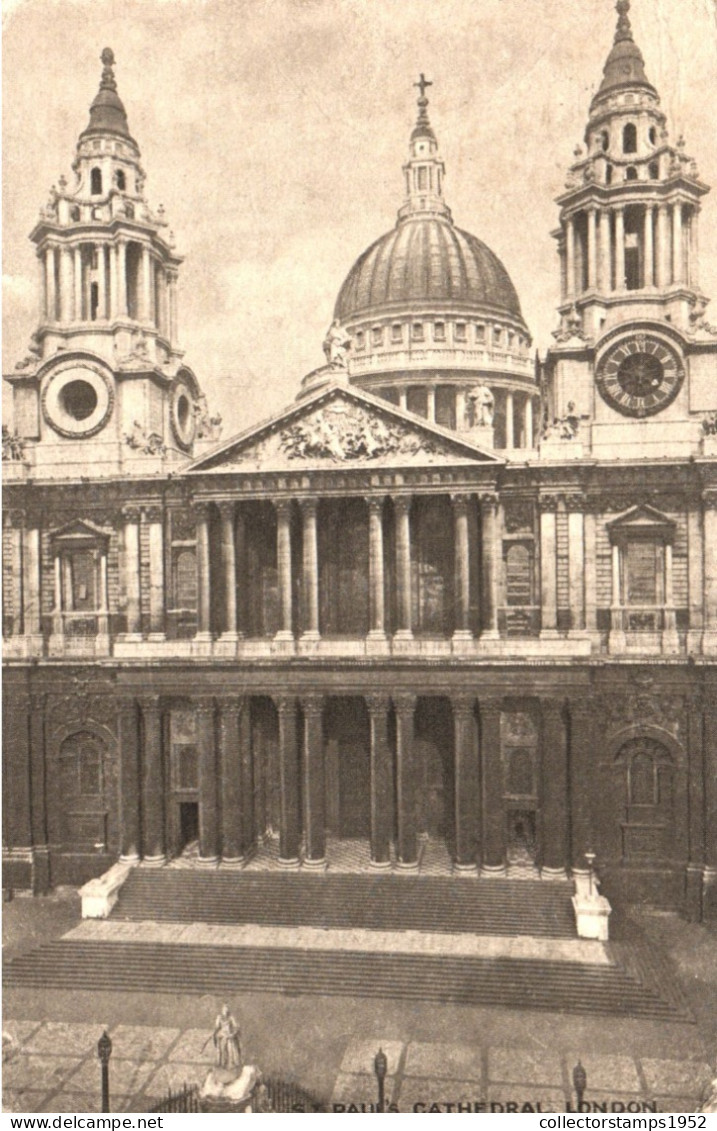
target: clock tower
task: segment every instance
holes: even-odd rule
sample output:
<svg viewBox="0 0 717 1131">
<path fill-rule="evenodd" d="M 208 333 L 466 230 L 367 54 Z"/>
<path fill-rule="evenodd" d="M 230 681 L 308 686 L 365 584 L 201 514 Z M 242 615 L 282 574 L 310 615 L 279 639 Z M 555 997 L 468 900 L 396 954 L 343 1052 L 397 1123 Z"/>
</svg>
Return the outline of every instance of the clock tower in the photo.
<svg viewBox="0 0 717 1131">
<path fill-rule="evenodd" d="M 177 278 L 181 262 L 162 207 L 151 209 L 145 195 L 145 177 L 138 145 L 130 133 L 125 109 L 117 91 L 112 50 L 103 49 L 100 87 L 91 105 L 88 125 L 79 136 L 73 166 L 73 184 L 61 176 L 31 233 L 38 259 L 39 320 L 26 355 L 6 378 L 13 388 L 14 435 L 32 475 L 42 479 L 152 474 L 191 454 L 195 440 L 212 428 L 197 381 L 184 362 L 177 331 Z"/>
<path fill-rule="evenodd" d="M 561 267 L 560 324 L 544 370 L 544 455 L 562 453 L 601 459 L 685 458 L 700 453 L 715 403 L 714 384 L 717 374 L 717 329 L 704 319 L 708 300 L 700 291 L 698 229 L 701 199 L 710 189 L 701 181 L 695 161 L 686 154 L 683 137 L 672 143 L 658 94 L 646 76 L 643 57 L 632 35 L 628 0 L 617 0 L 617 28 L 598 91 L 592 99 L 583 148 L 577 146 L 564 193 L 558 199 L 561 227 L 556 231 Z"/>
</svg>

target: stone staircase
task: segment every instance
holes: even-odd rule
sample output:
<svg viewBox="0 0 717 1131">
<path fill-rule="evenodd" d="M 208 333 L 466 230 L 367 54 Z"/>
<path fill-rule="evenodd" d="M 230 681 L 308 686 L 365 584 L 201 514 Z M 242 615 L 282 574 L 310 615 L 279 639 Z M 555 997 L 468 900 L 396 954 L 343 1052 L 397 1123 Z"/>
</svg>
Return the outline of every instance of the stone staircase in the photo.
<svg viewBox="0 0 717 1131">
<path fill-rule="evenodd" d="M 384 930 L 421 930 L 450 933 L 465 932 L 487 935 L 575 938 L 574 916 L 570 900 L 573 887 L 565 883 L 397 876 L 211 873 L 134 870 L 122 889 L 112 917 L 118 919 L 215 923 L 220 924 L 248 923 Z"/>
<path fill-rule="evenodd" d="M 350 876 L 183 872 L 135 869 L 123 888 L 110 920 L 102 924 L 102 937 L 67 937 L 3 964 L 3 983 L 7 987 L 149 993 L 229 995 L 236 992 L 342 996 L 500 1007 L 684 1021 L 693 1020 L 669 972 L 642 947 L 627 943 L 608 944 L 609 961 L 589 958 L 596 943 L 585 944 L 586 961 L 552 960 L 560 947 L 577 945 L 570 899 L 571 884 L 388 876 Z M 252 945 L 212 945 L 212 932 L 244 924 L 276 930 L 283 926 L 322 928 L 320 940 L 309 946 L 300 941 L 263 946 L 259 929 Z M 536 940 L 536 957 L 450 953 L 449 936 L 467 936 L 519 936 Z M 446 951 L 408 953 L 388 946 L 368 948 L 364 941 L 371 932 L 422 932 L 446 937 Z M 167 937 L 167 925 L 193 924 L 204 938 L 200 944 Z M 332 947 L 331 931 L 359 931 L 364 942 Z M 150 938 L 153 923 L 155 936 L 161 927 L 163 941 Z"/>
</svg>

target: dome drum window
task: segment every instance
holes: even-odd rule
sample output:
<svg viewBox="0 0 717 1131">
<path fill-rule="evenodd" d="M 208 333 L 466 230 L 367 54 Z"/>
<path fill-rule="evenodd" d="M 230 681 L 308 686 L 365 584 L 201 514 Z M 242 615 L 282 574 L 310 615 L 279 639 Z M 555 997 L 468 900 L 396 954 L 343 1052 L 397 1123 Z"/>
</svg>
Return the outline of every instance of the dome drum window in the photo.
<svg viewBox="0 0 717 1131">
<path fill-rule="evenodd" d="M 411 331 L 412 341 L 424 342 L 424 327 L 422 323 L 413 323 Z"/>
<path fill-rule="evenodd" d="M 446 340 L 445 323 L 443 322 L 436 322 L 434 325 L 434 341 L 444 342 Z"/>
<path fill-rule="evenodd" d="M 395 344 L 403 342 L 403 329 L 400 323 L 392 324 L 391 333 L 391 341 Z"/>
</svg>

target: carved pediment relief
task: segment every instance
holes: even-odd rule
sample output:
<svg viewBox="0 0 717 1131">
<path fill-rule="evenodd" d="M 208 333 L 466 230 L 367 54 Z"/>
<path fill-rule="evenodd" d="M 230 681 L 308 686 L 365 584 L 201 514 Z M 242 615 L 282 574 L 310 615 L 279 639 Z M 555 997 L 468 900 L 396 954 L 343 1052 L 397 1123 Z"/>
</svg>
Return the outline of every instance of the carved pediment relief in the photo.
<svg viewBox="0 0 717 1131">
<path fill-rule="evenodd" d="M 231 442 L 218 451 L 197 461 L 190 470 L 274 470 L 329 469 L 333 466 L 417 466 L 429 464 L 463 464 L 491 462 L 496 458 L 430 425 L 407 420 L 404 414 L 358 392 L 337 389 L 291 410 L 250 434 Z"/>
</svg>

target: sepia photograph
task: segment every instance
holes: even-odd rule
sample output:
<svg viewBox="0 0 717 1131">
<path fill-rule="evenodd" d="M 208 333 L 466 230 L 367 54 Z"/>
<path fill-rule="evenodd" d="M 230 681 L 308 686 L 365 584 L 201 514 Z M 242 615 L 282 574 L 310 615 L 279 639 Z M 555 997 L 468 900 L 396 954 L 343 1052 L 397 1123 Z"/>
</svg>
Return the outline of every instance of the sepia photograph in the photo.
<svg viewBox="0 0 717 1131">
<path fill-rule="evenodd" d="M 717 0 L 18 0 L 3 0 L 2 592 L 2 1112 L 128 1116 L 124 1127 L 163 1127 L 164 1113 L 417 1113 L 525 1114 L 562 1113 L 717 1113 L 717 305 Z"/>
</svg>

